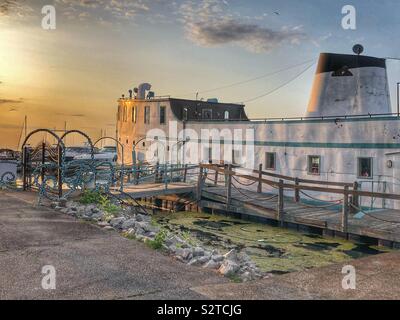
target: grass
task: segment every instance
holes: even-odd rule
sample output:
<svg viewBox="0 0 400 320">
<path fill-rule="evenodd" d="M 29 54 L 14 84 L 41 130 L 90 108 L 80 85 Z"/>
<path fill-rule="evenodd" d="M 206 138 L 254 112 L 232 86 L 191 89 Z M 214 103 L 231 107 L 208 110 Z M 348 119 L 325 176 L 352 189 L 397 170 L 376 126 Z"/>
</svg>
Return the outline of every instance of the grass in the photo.
<svg viewBox="0 0 400 320">
<path fill-rule="evenodd" d="M 156 235 L 155 239 L 147 242 L 148 246 L 155 250 L 160 250 L 165 242 L 167 235 L 167 231 L 163 229 Z"/>
<path fill-rule="evenodd" d="M 107 221 L 111 220 L 114 216 L 120 209 L 120 207 L 116 205 L 113 204 L 110 200 L 107 195 L 103 195 L 101 192 L 93 190 L 85 190 L 81 196 L 78 202 L 84 205 L 94 204 L 99 205 L 102 209 L 104 211 L 107 213 L 104 220 Z"/>
</svg>

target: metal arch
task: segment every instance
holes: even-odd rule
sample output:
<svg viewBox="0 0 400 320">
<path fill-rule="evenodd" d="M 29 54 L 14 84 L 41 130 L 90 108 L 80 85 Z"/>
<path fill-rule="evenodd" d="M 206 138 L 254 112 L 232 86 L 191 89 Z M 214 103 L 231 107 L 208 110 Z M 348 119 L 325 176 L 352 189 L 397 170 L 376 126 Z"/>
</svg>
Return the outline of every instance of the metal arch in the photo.
<svg viewBox="0 0 400 320">
<path fill-rule="evenodd" d="M 21 148 L 22 152 L 24 148 L 31 137 L 35 134 L 41 132 L 45 132 L 51 134 L 58 142 L 58 147 L 60 144 L 62 148 L 65 148 L 65 145 L 62 140 L 54 131 L 47 129 L 38 129 L 29 133 L 24 140 L 24 141 Z"/>
<path fill-rule="evenodd" d="M 21 164 L 22 162 L 23 174 L 23 189 L 26 190 L 26 168 L 27 164 L 26 161 L 25 148 L 27 143 L 32 136 L 38 133 L 43 132 L 48 133 L 54 137 L 58 142 L 57 145 L 57 149 L 61 150 L 61 154 L 63 154 L 65 149 L 65 145 L 61 138 L 53 131 L 49 129 L 42 128 L 33 131 L 28 134 L 25 138 L 21 147 L 22 155 Z M 63 174 L 62 173 L 62 170 L 60 168 L 59 175 Z M 59 186 L 59 194 L 63 193 L 61 191 Z M 62 163 L 62 159 L 59 159 L 59 163 Z M 59 154 L 59 158 L 63 158 L 60 156 Z"/>
<path fill-rule="evenodd" d="M 60 138 L 64 145 L 64 143 L 63 141 L 66 136 L 73 133 L 77 133 L 85 137 L 88 142 L 90 146 L 91 152 L 91 159 L 94 160 L 94 146 L 91 139 L 88 135 L 81 131 L 76 129 L 74 130 L 69 130 L 64 133 Z M 60 142 L 59 143 L 57 146 L 59 146 Z"/>
<path fill-rule="evenodd" d="M 106 136 L 108 137 L 101 137 L 92 145 L 95 146 L 101 141 L 106 139 L 110 139 L 114 141 L 121 147 L 122 153 L 122 162 L 121 166 L 122 169 L 120 179 L 121 177 L 120 184 L 120 190 L 122 193 L 124 186 L 124 176 L 125 172 L 124 153 L 124 145 L 119 141 L 115 138 L 111 137 Z M 116 153 L 118 154 L 118 152 Z M 118 155 L 116 156 L 118 157 Z"/>
<path fill-rule="evenodd" d="M 115 138 L 111 137 L 106 136 L 108 137 L 103 137 L 98 139 L 93 145 L 94 146 L 95 146 L 101 141 L 106 139 L 110 139 L 117 143 L 121 148 L 122 150 L 122 167 L 124 167 L 124 145 L 119 141 Z"/>
<path fill-rule="evenodd" d="M 143 137 L 136 142 L 135 143 L 133 146 L 133 161 L 135 166 L 137 161 L 136 156 L 136 148 L 140 142 L 145 141 L 143 140 L 155 142 L 160 144 L 162 145 L 164 149 L 163 150 L 165 155 L 166 155 L 167 149 L 167 145 L 161 142 L 160 140 L 156 139 L 150 139 L 150 138 L 146 136 L 144 137 Z M 151 160 L 155 158 L 153 156 L 153 158 Z M 163 161 L 166 162 L 168 161 Z M 165 157 L 166 159 L 166 156 Z"/>
</svg>

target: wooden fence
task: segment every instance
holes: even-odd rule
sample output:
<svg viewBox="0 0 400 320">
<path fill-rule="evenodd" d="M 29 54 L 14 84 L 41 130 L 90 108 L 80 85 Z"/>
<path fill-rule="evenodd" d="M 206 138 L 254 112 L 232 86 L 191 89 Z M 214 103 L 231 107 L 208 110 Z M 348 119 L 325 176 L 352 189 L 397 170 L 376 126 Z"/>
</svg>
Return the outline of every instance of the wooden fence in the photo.
<svg viewBox="0 0 400 320">
<path fill-rule="evenodd" d="M 382 199 L 400 200 L 400 194 L 395 194 L 363 191 L 359 190 L 357 182 L 352 183 L 312 180 L 286 176 L 268 172 L 262 170 L 262 165 L 259 166 L 259 170 L 251 170 L 240 168 L 241 171 L 249 171 L 250 174 L 244 174 L 236 172 L 234 167 L 229 165 L 202 164 L 200 167 L 197 191 L 198 197 L 201 197 L 201 193 L 205 182 L 205 170 L 214 171 L 214 184 L 217 184 L 219 175 L 225 176 L 226 198 L 227 208 L 230 205 L 232 192 L 232 177 L 240 178 L 257 183 L 258 183 L 257 192 L 261 194 L 264 183 L 278 190 L 277 218 L 283 224 L 285 190 L 292 190 L 294 193 L 294 202 L 300 203 L 300 191 L 310 191 L 340 195 L 342 196 L 342 211 L 341 222 L 343 232 L 347 232 L 349 212 L 360 207 L 359 200 L 360 197 L 370 197 Z M 273 180 L 269 178 L 278 179 Z"/>
</svg>

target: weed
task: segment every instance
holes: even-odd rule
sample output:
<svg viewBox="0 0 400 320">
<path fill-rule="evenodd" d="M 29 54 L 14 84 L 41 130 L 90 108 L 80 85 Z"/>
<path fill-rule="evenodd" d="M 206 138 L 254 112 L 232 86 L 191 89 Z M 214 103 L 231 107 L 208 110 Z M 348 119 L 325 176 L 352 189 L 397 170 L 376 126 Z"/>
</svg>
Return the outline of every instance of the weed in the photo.
<svg viewBox="0 0 400 320">
<path fill-rule="evenodd" d="M 147 242 L 150 247 L 155 250 L 157 250 L 161 249 L 166 239 L 167 235 L 167 231 L 166 230 L 162 230 L 156 235 L 155 239 L 148 242 Z"/>
<path fill-rule="evenodd" d="M 80 200 L 78 201 L 82 204 L 99 204 L 100 202 L 101 196 L 100 192 L 91 190 L 85 190 L 81 196 Z"/>
</svg>

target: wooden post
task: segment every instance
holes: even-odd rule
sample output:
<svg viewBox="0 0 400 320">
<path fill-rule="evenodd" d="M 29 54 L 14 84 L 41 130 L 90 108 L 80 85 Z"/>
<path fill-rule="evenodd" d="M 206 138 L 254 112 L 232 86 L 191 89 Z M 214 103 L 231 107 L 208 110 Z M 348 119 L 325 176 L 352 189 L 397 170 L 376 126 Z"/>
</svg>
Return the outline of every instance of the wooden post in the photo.
<svg viewBox="0 0 400 320">
<path fill-rule="evenodd" d="M 230 164 L 226 167 L 225 171 L 226 181 L 226 204 L 228 209 L 231 203 L 232 182 L 232 174 L 231 176 L 232 165 Z"/>
<path fill-rule="evenodd" d="M 284 216 L 284 190 L 283 186 L 284 182 L 281 178 L 281 180 L 279 180 L 278 200 L 278 217 L 279 225 L 282 226 L 283 226 L 284 219 L 283 214 Z"/>
<path fill-rule="evenodd" d="M 62 188 L 63 186 L 62 176 L 63 172 L 62 164 L 63 164 L 62 160 L 63 154 L 63 150 L 60 144 L 58 147 L 58 185 L 58 194 L 59 198 L 62 198 L 63 192 Z"/>
<path fill-rule="evenodd" d="M 345 185 L 344 189 L 343 204 L 342 211 L 341 224 L 342 232 L 347 233 L 348 229 L 348 221 L 349 203 L 349 187 Z"/>
<path fill-rule="evenodd" d="M 259 166 L 259 179 L 257 192 L 260 193 L 262 193 L 262 169 L 263 165 L 261 163 Z"/>
<path fill-rule="evenodd" d="M 215 170 L 214 185 L 217 186 L 218 184 L 218 180 L 219 170 L 218 172 L 219 167 L 217 166 L 215 169 Z"/>
<path fill-rule="evenodd" d="M 204 169 L 200 164 L 199 170 L 199 174 L 197 188 L 197 201 L 200 201 L 202 196 L 203 181 L 203 175 Z"/>
<path fill-rule="evenodd" d="M 296 187 L 300 186 L 299 185 L 299 180 L 296 176 L 295 181 L 295 187 L 296 185 L 295 192 L 294 201 L 297 203 L 301 202 L 300 201 L 300 189 Z"/>
<path fill-rule="evenodd" d="M 183 182 L 187 183 L 186 182 L 187 180 L 187 176 L 188 166 L 189 165 L 185 164 L 184 169 Z"/>
<path fill-rule="evenodd" d="M 354 207 L 351 207 L 350 211 L 353 213 L 355 213 L 359 210 L 355 209 L 359 207 L 359 196 L 354 194 L 353 194 L 352 199 L 352 203 Z M 359 185 L 357 181 L 356 180 L 353 184 L 353 189 L 354 191 L 358 191 L 359 187 Z"/>
</svg>

